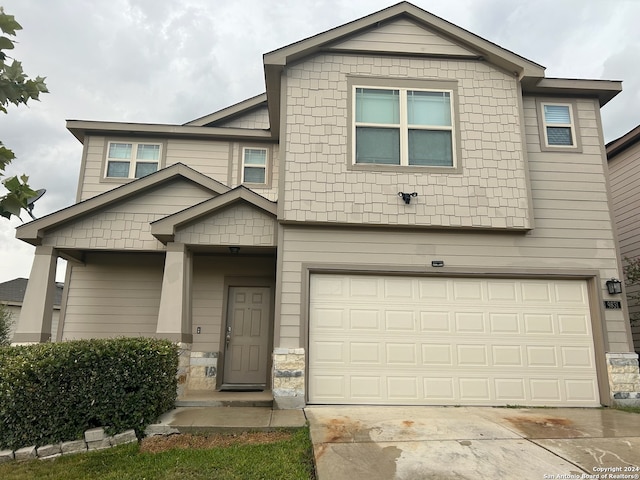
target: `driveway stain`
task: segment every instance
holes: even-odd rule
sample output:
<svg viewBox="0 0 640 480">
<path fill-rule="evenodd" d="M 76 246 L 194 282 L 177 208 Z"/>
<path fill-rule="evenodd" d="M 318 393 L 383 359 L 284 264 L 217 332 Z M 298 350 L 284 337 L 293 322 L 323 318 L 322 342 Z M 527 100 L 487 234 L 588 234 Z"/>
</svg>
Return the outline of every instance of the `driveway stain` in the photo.
<svg viewBox="0 0 640 480">
<path fill-rule="evenodd" d="M 325 431 L 323 443 L 314 445 L 314 453 L 316 465 L 322 462 L 322 458 L 330 451 L 332 455 L 332 467 L 341 467 L 351 472 L 354 478 L 362 478 L 369 477 L 373 473 L 378 476 L 374 478 L 394 478 L 396 474 L 396 462 L 402 452 L 399 448 L 392 446 L 381 447 L 372 436 L 380 433 L 382 429 L 378 427 L 367 428 L 359 421 L 354 420 L 349 417 L 334 417 L 322 423 Z"/>
<path fill-rule="evenodd" d="M 571 438 L 582 437 L 585 435 L 574 427 L 574 423 L 569 419 L 560 417 L 533 415 L 522 415 L 520 416 L 504 418 L 508 421 L 527 438 Z"/>
</svg>

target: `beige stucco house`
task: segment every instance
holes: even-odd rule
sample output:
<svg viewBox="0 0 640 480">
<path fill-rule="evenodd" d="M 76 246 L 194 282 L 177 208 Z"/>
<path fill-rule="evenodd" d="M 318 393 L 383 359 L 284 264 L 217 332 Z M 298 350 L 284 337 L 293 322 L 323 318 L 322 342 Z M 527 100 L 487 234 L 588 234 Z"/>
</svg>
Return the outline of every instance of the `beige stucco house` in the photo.
<svg viewBox="0 0 640 480">
<path fill-rule="evenodd" d="M 501 405 L 597 406 L 640 395 L 640 382 L 624 297 L 607 293 L 605 281 L 622 276 L 607 189 L 606 158 L 599 109 L 621 91 L 621 82 L 546 78 L 543 67 L 405 2 L 264 55 L 266 93 L 183 125 L 157 125 L 69 120 L 67 126 L 84 146 L 76 204 L 18 228 L 17 237 L 38 247 L 16 342 L 38 342 L 48 339 L 56 257 L 69 259 L 61 323 L 61 339 L 145 335 L 172 339 L 184 348 L 179 381 L 186 390 L 270 389 L 279 408 L 296 408 L 308 404 Z"/>
<path fill-rule="evenodd" d="M 606 146 L 608 162 L 613 212 L 623 264 L 625 259 L 634 259 L 640 257 L 640 130 L 640 125 L 619 138 L 610 142 Z M 636 352 L 640 352 L 640 323 L 637 319 L 640 314 L 640 304 L 631 297 L 629 304 L 629 310 L 634 319 L 632 326 L 633 341 Z M 635 297 L 640 291 L 639 285 L 627 289 L 627 294 Z"/>
</svg>

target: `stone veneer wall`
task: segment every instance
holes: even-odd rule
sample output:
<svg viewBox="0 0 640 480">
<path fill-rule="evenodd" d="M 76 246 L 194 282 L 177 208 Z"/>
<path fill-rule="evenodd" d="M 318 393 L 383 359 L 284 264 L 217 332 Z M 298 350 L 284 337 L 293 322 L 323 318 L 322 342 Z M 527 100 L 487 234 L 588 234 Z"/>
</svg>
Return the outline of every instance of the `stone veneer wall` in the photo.
<svg viewBox="0 0 640 480">
<path fill-rule="evenodd" d="M 634 353 L 606 353 L 608 375 L 612 398 L 615 405 L 628 406 L 640 406 L 640 375 L 638 358 L 638 354 Z"/>
<path fill-rule="evenodd" d="M 217 365 L 219 354 L 218 352 L 202 352 L 192 351 L 190 354 L 190 366 L 187 387 L 188 390 L 209 390 L 214 391 L 216 387 Z"/>
<path fill-rule="evenodd" d="M 179 359 L 177 375 L 177 394 L 178 398 L 183 396 L 187 388 L 187 384 L 190 374 L 190 362 L 191 344 L 179 342 L 177 343 L 179 350 Z"/>
<path fill-rule="evenodd" d="M 305 352 L 303 348 L 275 348 L 273 355 L 273 384 L 272 389 L 275 408 L 282 409 L 296 409 L 305 407 Z"/>
</svg>

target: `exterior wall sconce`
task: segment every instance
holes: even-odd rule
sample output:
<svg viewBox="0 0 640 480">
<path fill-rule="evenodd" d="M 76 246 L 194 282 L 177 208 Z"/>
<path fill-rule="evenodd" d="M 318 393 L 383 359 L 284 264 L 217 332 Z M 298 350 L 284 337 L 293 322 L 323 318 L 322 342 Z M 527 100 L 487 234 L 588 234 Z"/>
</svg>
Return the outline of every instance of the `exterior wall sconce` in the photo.
<svg viewBox="0 0 640 480">
<path fill-rule="evenodd" d="M 610 280 L 606 281 L 606 286 L 609 294 L 613 295 L 622 293 L 622 285 L 621 281 L 614 278 L 610 279 Z"/>
<path fill-rule="evenodd" d="M 236 246 L 230 246 L 229 249 L 230 253 L 236 255 L 234 254 L 238 254 L 240 250 L 240 247 Z"/>
<path fill-rule="evenodd" d="M 417 192 L 407 193 L 402 192 L 398 192 L 398 196 L 402 198 L 405 203 L 406 204 L 410 204 L 411 198 L 412 197 L 417 197 L 418 195 L 418 193 Z"/>
</svg>

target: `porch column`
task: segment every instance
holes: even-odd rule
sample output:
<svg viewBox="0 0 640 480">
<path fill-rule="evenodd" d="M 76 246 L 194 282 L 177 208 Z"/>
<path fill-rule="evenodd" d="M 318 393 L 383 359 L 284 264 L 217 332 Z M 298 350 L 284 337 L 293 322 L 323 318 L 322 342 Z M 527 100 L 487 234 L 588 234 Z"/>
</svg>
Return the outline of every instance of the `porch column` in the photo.
<svg viewBox="0 0 640 480">
<path fill-rule="evenodd" d="M 170 339 L 175 342 L 192 343 L 190 311 L 192 265 L 192 257 L 185 244 L 169 242 L 167 246 L 159 311 L 156 332 L 156 337 Z"/>
<path fill-rule="evenodd" d="M 13 339 L 13 344 L 38 343 L 51 341 L 52 320 L 54 297 L 56 288 L 55 280 L 57 261 L 57 252 L 54 247 L 44 246 L 37 246 L 17 326 Z"/>
</svg>

